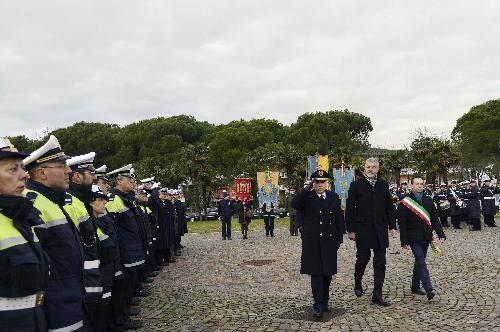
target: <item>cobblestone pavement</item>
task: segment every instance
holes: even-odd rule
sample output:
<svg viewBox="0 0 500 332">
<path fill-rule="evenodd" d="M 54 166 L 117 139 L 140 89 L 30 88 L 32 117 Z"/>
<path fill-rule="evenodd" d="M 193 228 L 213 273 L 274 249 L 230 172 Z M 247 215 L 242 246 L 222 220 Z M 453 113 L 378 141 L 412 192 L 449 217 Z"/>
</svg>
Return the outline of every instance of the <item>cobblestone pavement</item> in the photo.
<svg viewBox="0 0 500 332">
<path fill-rule="evenodd" d="M 428 265 L 437 295 L 429 304 L 425 296 L 411 295 L 410 284 L 413 260 L 411 253 L 400 248 L 399 239 L 393 240 L 387 254 L 387 267 L 384 294 L 394 304 L 386 309 L 370 304 L 373 283 L 372 266 L 368 266 L 363 282 L 367 292 L 359 299 L 353 293 L 353 274 L 355 258 L 355 244 L 345 238 L 339 252 L 339 272 L 332 282 L 330 303 L 334 309 L 329 320 L 322 322 L 310 321 L 307 311 L 312 303 L 309 275 L 299 275 L 300 255 L 300 237 L 290 237 L 286 229 L 279 229 L 275 238 L 266 238 L 263 231 L 250 232 L 248 240 L 243 240 L 233 225 L 233 241 L 222 241 L 219 234 L 187 234 L 183 239 L 183 254 L 177 262 L 165 268 L 153 283 L 153 295 L 143 300 L 139 318 L 145 322 L 143 331 L 500 331 L 500 228 L 486 228 L 480 232 L 445 228 L 448 240 L 443 247 L 444 256 L 436 257 L 429 251 Z"/>
</svg>

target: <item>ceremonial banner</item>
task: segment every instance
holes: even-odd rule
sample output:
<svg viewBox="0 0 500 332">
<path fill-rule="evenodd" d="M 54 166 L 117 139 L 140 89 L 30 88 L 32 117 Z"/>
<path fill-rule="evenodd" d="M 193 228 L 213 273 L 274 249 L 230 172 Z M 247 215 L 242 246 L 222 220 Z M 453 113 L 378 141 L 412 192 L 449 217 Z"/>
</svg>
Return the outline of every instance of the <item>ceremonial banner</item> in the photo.
<svg viewBox="0 0 500 332">
<path fill-rule="evenodd" d="M 278 178 L 279 180 L 279 172 L 275 171 L 269 171 L 265 172 L 258 172 L 257 175 L 258 196 L 259 204 L 260 208 L 264 202 L 268 207 L 271 202 L 275 207 L 278 201 L 279 195 Z"/>
<path fill-rule="evenodd" d="M 340 196 L 341 200 L 341 207 L 345 210 L 346 205 L 346 201 L 350 184 L 354 179 L 354 169 L 348 169 L 343 167 L 338 169 L 334 168 L 333 171 L 334 182 L 335 192 Z"/>
<path fill-rule="evenodd" d="M 322 155 L 316 154 L 308 157 L 308 169 L 307 180 L 309 180 L 310 175 L 314 173 L 316 170 L 320 169 L 329 172 L 329 164 L 328 155 Z"/>
<path fill-rule="evenodd" d="M 247 201 L 250 199 L 251 193 L 251 179 L 249 178 L 241 178 L 239 179 L 235 179 L 236 195 L 236 200 Z"/>
</svg>

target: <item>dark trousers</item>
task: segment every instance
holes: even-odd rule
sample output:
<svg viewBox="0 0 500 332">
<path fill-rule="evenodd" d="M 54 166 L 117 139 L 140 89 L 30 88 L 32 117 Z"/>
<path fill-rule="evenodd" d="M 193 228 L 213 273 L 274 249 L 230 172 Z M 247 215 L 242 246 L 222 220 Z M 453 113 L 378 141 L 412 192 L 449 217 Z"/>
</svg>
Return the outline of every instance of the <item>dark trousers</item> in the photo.
<svg viewBox="0 0 500 332">
<path fill-rule="evenodd" d="M 314 308 L 318 309 L 322 309 L 328 307 L 329 295 L 329 288 L 331 283 L 332 277 L 331 275 L 311 275 L 311 285 L 314 302 Z"/>
<path fill-rule="evenodd" d="M 231 217 L 227 218 L 223 218 L 221 219 L 222 229 L 222 237 L 225 238 L 230 238 L 231 236 Z"/>
<path fill-rule="evenodd" d="M 492 215 L 483 215 L 485 224 L 489 226 L 495 225 L 494 216 Z"/>
<path fill-rule="evenodd" d="M 481 223 L 480 218 L 470 218 L 471 222 L 472 229 L 475 230 L 481 230 Z"/>
<path fill-rule="evenodd" d="M 295 215 L 291 215 L 289 216 L 290 220 L 290 235 L 295 236 L 299 235 L 298 234 L 298 228 L 295 222 Z"/>
<path fill-rule="evenodd" d="M 134 267 L 132 268 L 126 268 L 125 278 L 121 279 L 115 281 L 112 288 L 112 308 L 114 319 L 112 326 L 115 328 L 123 323 L 128 320 L 129 309 L 130 305 L 129 303 L 133 296 L 135 291 L 138 274 L 138 267 Z"/>
<path fill-rule="evenodd" d="M 451 218 L 451 222 L 454 228 L 456 228 L 460 227 L 460 216 L 458 215 L 452 215 Z"/>
<path fill-rule="evenodd" d="M 374 277 L 374 284 L 373 297 L 378 299 L 382 298 L 382 288 L 384 283 L 386 266 L 386 248 L 380 249 L 373 249 L 374 253 L 373 261 Z M 367 265 L 370 259 L 371 255 L 371 249 L 358 249 L 356 254 L 355 273 L 355 284 L 356 288 L 361 288 L 361 282 Z"/>
<path fill-rule="evenodd" d="M 446 219 L 449 219 L 445 216 L 441 217 L 439 217 L 440 221 L 442 226 L 448 226 L 448 220 Z"/>
<path fill-rule="evenodd" d="M 84 310 L 85 314 L 84 319 L 84 327 L 85 331 L 94 331 L 95 326 L 96 322 L 97 308 L 97 302 L 84 302 Z"/>
<path fill-rule="evenodd" d="M 108 322 L 110 319 L 112 306 L 111 305 L 111 297 L 108 297 L 100 299 L 97 305 L 96 315 L 95 330 L 97 332 L 105 332 L 107 328 Z M 111 291 L 110 287 L 104 287 L 103 296 L 107 296 Z"/>
<path fill-rule="evenodd" d="M 274 217 L 264 217 L 264 221 L 265 225 L 266 236 L 269 235 L 274 236 Z"/>
<path fill-rule="evenodd" d="M 429 245 L 428 243 L 410 243 L 410 247 L 412 251 L 415 261 L 413 270 L 412 281 L 412 288 L 416 289 L 420 288 L 420 283 L 422 283 L 424 289 L 428 292 L 432 290 L 432 286 L 428 269 L 426 263 L 426 257 Z"/>
</svg>

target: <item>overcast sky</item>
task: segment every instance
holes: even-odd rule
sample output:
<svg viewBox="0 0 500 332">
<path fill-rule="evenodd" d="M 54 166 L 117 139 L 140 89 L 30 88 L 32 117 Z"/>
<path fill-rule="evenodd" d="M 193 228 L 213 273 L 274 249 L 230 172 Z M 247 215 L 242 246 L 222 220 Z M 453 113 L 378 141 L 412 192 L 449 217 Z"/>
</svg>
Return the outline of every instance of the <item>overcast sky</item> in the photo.
<svg viewBox="0 0 500 332">
<path fill-rule="evenodd" d="M 370 117 L 374 128 L 369 141 L 376 146 L 397 147 L 407 144 L 413 127 L 425 126 L 437 133 L 449 134 L 458 118 L 473 106 L 500 96 L 500 1 L 278 1 L 202 0 L 80 1 L 0 0 L 0 93 L 1 135 L 25 134 L 32 137 L 47 128 L 51 130 L 81 121 L 93 121 L 124 124 L 151 117 L 185 114 L 217 124 L 241 118 L 274 118 L 285 124 L 292 124 L 300 114 L 307 112 L 347 109 Z"/>
</svg>

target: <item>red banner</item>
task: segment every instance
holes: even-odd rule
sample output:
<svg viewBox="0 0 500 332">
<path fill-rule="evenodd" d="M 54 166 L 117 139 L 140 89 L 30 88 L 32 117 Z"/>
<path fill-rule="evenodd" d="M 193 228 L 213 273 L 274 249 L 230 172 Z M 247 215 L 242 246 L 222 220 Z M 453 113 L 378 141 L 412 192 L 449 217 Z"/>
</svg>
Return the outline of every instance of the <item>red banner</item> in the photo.
<svg viewBox="0 0 500 332">
<path fill-rule="evenodd" d="M 251 195 L 251 179 L 249 178 L 242 178 L 240 179 L 235 179 L 236 195 L 236 200 L 247 201 L 250 199 Z"/>
</svg>

